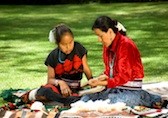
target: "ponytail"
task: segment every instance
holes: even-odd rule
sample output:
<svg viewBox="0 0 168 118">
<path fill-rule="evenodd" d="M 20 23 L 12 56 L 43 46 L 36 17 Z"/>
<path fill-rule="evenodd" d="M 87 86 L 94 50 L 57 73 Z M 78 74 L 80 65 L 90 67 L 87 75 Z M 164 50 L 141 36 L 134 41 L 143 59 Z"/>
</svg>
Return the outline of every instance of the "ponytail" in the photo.
<svg viewBox="0 0 168 118">
<path fill-rule="evenodd" d="M 92 31 L 93 30 L 96 28 L 98 28 L 102 31 L 107 32 L 110 27 L 114 32 L 115 33 L 119 32 L 123 35 L 126 35 L 126 29 L 125 28 L 121 23 L 114 19 L 109 18 L 111 17 L 105 16 L 101 16 L 97 18 L 94 23 L 92 27 Z"/>
</svg>

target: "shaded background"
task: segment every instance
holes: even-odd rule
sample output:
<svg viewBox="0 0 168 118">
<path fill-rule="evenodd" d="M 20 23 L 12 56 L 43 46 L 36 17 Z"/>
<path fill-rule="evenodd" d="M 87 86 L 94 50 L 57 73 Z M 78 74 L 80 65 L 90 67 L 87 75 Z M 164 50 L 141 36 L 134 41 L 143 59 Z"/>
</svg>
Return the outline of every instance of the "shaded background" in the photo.
<svg viewBox="0 0 168 118">
<path fill-rule="evenodd" d="M 109 3 L 124 2 L 155 2 L 164 1 L 168 1 L 166 0 L 1 0 L 0 3 L 3 4 L 11 4 L 20 5 L 18 4 L 22 5 L 20 4 L 24 5 L 22 4 L 33 5 L 48 5 L 63 4 L 79 4 L 94 3 Z"/>
</svg>

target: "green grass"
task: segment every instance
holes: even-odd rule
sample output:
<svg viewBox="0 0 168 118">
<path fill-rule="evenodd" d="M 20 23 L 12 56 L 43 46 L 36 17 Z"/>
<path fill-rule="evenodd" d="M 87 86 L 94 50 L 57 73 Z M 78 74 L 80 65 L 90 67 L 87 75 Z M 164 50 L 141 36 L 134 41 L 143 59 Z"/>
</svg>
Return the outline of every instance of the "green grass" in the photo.
<svg viewBox="0 0 168 118">
<path fill-rule="evenodd" d="M 99 75 L 103 71 L 102 52 L 101 44 L 97 43 L 97 38 L 91 30 L 92 25 L 94 21 L 98 16 L 103 15 L 107 15 L 117 19 L 124 24 L 127 29 L 128 36 L 134 40 L 138 47 L 141 53 L 145 71 L 145 77 L 144 82 L 149 82 L 168 81 L 168 39 L 167 35 L 168 31 L 168 24 L 167 20 L 168 16 L 168 2 L 153 2 L 149 3 L 123 3 L 101 4 L 70 5 L 61 5 L 39 6 L 26 6 L 18 5 L 20 6 L 10 5 L 12 6 L 2 5 L 0 7 L 0 92 L 5 89 L 14 88 L 34 88 L 46 83 L 47 73 L 46 66 L 44 65 L 44 61 L 49 52 L 56 46 L 48 41 L 48 33 L 51 28 L 57 24 L 63 22 L 69 25 L 74 33 L 76 41 L 80 42 L 87 48 L 88 52 L 88 60 L 94 76 Z M 0 106 L 4 102 L 1 98 L 0 100 Z"/>
</svg>

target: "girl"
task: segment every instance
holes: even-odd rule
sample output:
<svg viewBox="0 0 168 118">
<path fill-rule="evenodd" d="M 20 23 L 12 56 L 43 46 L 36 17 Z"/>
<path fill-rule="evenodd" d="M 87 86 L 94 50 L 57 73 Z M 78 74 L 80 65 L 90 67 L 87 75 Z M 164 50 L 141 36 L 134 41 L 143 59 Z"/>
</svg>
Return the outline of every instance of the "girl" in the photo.
<svg viewBox="0 0 168 118">
<path fill-rule="evenodd" d="M 87 50 L 79 43 L 74 41 L 74 36 L 72 32 L 67 26 L 63 24 L 59 24 L 59 25 L 55 27 L 51 32 L 50 30 L 50 38 L 54 38 L 49 40 L 54 40 L 58 47 L 51 51 L 46 60 L 45 63 L 48 69 L 48 78 L 47 85 L 41 87 L 37 92 L 36 99 L 42 101 L 47 100 L 51 101 L 55 101 L 67 105 L 80 99 L 80 98 L 77 93 L 80 89 L 81 91 L 80 82 L 82 78 L 82 75 L 84 72 L 87 78 L 88 79 L 92 78 L 91 70 L 90 69 L 87 62 Z"/>
</svg>

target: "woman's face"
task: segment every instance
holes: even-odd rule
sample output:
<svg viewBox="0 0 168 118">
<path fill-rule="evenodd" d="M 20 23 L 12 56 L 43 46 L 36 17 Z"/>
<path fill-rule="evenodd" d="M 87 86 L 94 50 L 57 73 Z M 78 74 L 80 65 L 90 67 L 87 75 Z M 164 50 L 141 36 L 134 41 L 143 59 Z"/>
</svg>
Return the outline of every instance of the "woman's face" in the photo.
<svg viewBox="0 0 168 118">
<path fill-rule="evenodd" d="M 105 47 L 109 47 L 111 44 L 114 38 L 113 34 L 114 36 L 114 33 L 112 29 L 110 29 L 106 32 L 101 31 L 99 28 L 95 28 L 94 31 L 95 33 L 98 37 L 98 41 L 102 43 Z"/>
<path fill-rule="evenodd" d="M 58 45 L 61 51 L 66 54 L 70 54 L 74 47 L 74 40 L 73 36 L 69 33 L 65 33 L 61 38 L 61 40 Z"/>
</svg>

